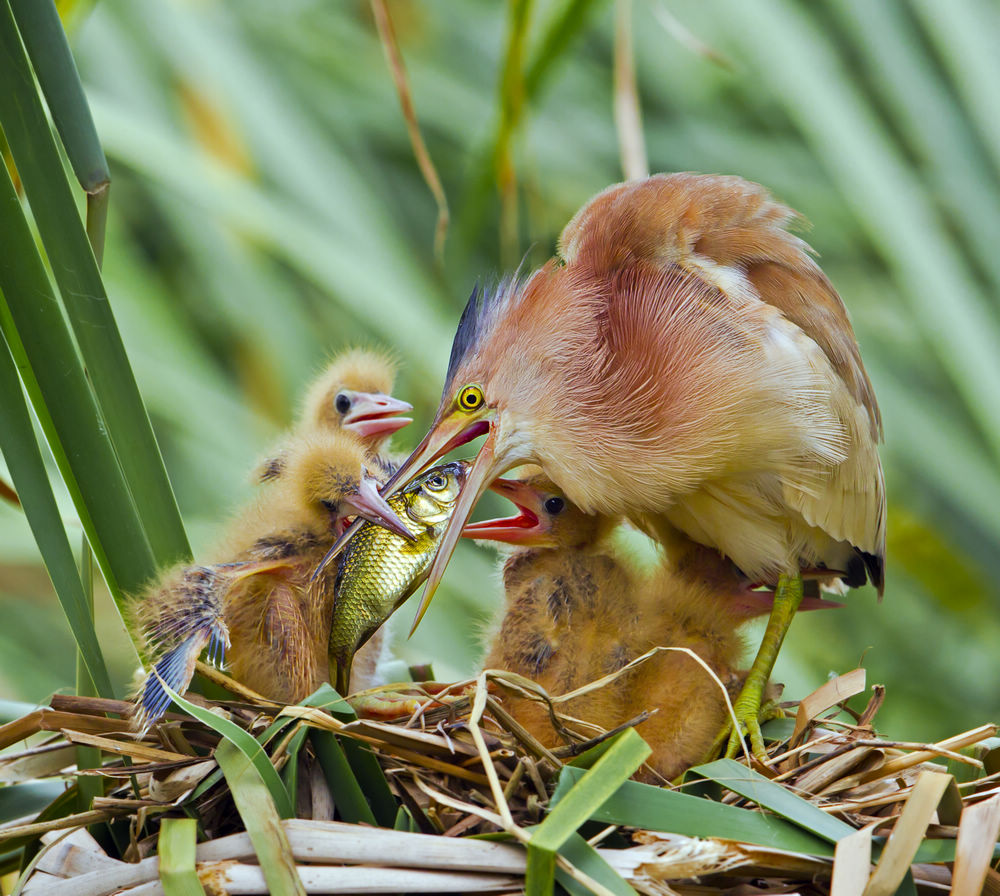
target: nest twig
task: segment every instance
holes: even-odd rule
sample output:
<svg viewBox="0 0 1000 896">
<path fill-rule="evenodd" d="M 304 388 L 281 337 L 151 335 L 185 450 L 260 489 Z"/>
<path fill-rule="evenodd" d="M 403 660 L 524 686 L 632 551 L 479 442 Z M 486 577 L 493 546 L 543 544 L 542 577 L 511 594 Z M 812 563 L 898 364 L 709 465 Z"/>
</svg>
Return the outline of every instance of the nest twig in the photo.
<svg viewBox="0 0 1000 896">
<path fill-rule="evenodd" d="M 530 828 L 543 820 L 566 763 L 619 734 L 619 730 L 582 736 L 576 721 L 559 712 L 565 702 L 521 678 L 491 671 L 449 688 L 430 684 L 422 691 L 431 701 L 419 712 L 391 722 L 340 717 L 318 708 L 279 706 L 239 687 L 231 701 L 192 700 L 258 739 L 291 792 L 296 817 L 282 822 L 305 892 L 353 892 L 361 880 L 390 892 L 435 887 L 440 891 L 505 892 L 522 887 Z M 50 706 L 0 728 L 0 749 L 31 737 L 39 742 L 0 760 L 0 782 L 98 774 L 106 786 L 89 811 L 55 817 L 27 817 L 0 827 L 0 853 L 12 845 L 42 845 L 29 878 L 29 892 L 108 894 L 145 886 L 158 877 L 157 836 L 163 818 L 194 817 L 198 825 L 197 870 L 203 884 L 232 893 L 261 891 L 261 868 L 214 755 L 222 737 L 212 726 L 173 712 L 140 737 L 128 730 L 129 703 L 57 694 Z M 770 743 L 767 763 L 752 762 L 758 774 L 850 827 L 872 849 L 871 835 L 945 842 L 965 835 L 965 853 L 979 849 L 973 871 L 968 856 L 955 863 L 911 865 L 915 849 L 895 848 L 919 886 L 935 889 L 987 876 L 1000 820 L 1000 798 L 995 757 L 982 745 L 997 729 L 987 724 L 931 745 L 880 738 L 871 725 L 884 694 L 877 690 L 866 708 L 844 723 L 841 702 L 811 697 L 801 702 L 794 731 Z M 601 858 L 641 892 L 721 892 L 739 885 L 753 893 L 765 884 L 827 894 L 836 868 L 867 861 L 837 847 L 837 857 L 794 853 L 753 842 L 613 823 L 589 831 Z M 397 807 L 396 830 L 342 822 L 348 809 L 335 799 L 316 735 L 334 739 L 364 787 L 376 773 Z M 566 747 L 551 749 L 540 743 L 505 710 L 504 689 L 544 702 L 567 736 Z M 99 747 L 106 761 L 101 769 L 77 772 L 66 748 L 74 743 Z M 760 808 L 738 786 L 705 796 L 756 813 Z M 102 821 L 119 831 L 119 852 L 112 855 L 86 831 Z M 602 885 L 560 853 L 556 858 L 560 872 L 600 893 Z M 944 773 L 943 761 L 967 770 L 960 784 Z M 505 834 L 507 844 L 468 839 L 475 834 Z M 672 786 L 681 792 L 700 785 L 691 777 Z M 887 845 L 875 871 L 890 864 L 892 849 Z M 968 818 L 987 833 L 970 840 Z M 641 726 L 645 713 L 627 724 Z"/>
</svg>

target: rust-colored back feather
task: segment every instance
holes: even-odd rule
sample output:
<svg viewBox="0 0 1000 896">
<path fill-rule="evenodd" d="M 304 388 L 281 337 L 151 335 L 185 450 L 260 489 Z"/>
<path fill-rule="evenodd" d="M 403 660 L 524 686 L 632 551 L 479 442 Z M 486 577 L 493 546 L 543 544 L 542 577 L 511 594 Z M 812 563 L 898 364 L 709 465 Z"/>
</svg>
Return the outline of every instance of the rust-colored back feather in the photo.
<svg viewBox="0 0 1000 896">
<path fill-rule="evenodd" d="M 853 396 L 868 411 L 875 439 L 881 438 L 881 417 L 871 384 L 861 362 L 858 346 L 844 303 L 811 256 L 811 247 L 785 228 L 801 219 L 793 210 L 773 200 L 763 186 L 732 176 L 705 176 L 681 173 L 656 176 L 610 187 L 586 205 L 566 227 L 560 239 L 560 253 L 569 264 L 583 263 L 606 272 L 640 261 L 691 267 L 692 258 L 708 259 L 713 265 L 741 269 L 764 302 L 773 306 L 818 344 Z"/>
</svg>

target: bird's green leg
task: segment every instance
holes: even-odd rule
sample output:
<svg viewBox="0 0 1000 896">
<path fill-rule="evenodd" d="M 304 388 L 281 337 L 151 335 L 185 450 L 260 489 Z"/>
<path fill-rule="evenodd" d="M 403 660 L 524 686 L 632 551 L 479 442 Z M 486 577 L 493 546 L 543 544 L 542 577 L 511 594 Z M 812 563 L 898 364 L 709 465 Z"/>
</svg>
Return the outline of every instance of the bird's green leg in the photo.
<svg viewBox="0 0 1000 896">
<path fill-rule="evenodd" d="M 753 754 L 762 759 L 766 753 L 761 733 L 760 720 L 764 690 L 770 677 L 784 638 L 793 618 L 803 599 L 803 581 L 800 573 L 793 576 L 783 575 L 779 578 L 770 615 L 762 642 L 739 696 L 734 704 L 734 710 L 740 728 L 724 728 L 718 742 L 720 746 L 729 733 L 725 754 L 725 758 L 732 758 L 739 752 L 744 735 L 749 734 Z"/>
</svg>

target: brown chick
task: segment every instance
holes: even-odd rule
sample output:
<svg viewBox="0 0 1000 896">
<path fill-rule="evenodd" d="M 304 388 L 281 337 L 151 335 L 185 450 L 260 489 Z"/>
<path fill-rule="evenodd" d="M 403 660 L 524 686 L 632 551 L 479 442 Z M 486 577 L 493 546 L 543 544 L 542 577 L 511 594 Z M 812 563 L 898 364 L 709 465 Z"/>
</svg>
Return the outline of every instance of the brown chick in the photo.
<svg viewBox="0 0 1000 896">
<path fill-rule="evenodd" d="M 662 563 L 651 573 L 642 573 L 610 542 L 616 519 L 582 513 L 542 474 L 522 480 L 497 480 L 492 488 L 519 506 L 520 516 L 466 525 L 462 536 L 505 542 L 518 546 L 503 565 L 507 608 L 483 666 L 514 672 L 534 680 L 553 696 L 564 694 L 619 670 L 654 647 L 687 648 L 698 654 L 735 698 L 744 677 L 741 666 L 745 645 L 737 629 L 748 619 L 769 612 L 773 594 L 749 590 L 736 570 L 716 552 L 689 541 L 672 566 Z M 727 715 L 726 702 L 717 682 L 687 653 L 664 650 L 618 678 L 610 684 L 561 704 L 558 711 L 609 731 L 648 710 L 654 714 L 637 728 L 654 750 L 641 776 L 647 780 L 670 779 L 706 757 Z M 545 747 L 554 748 L 568 741 L 554 726 L 547 708 L 538 702 L 512 697 L 507 708 Z"/>
<path fill-rule="evenodd" d="M 170 568 L 133 605 L 133 622 L 155 660 L 155 671 L 173 690 L 183 692 L 190 682 L 196 658 L 205 646 L 228 647 L 227 658 L 232 676 L 270 699 L 297 703 L 327 679 L 327 647 L 334 596 L 333 573 L 309 587 L 315 565 L 345 527 L 349 516 L 360 515 L 408 538 L 410 532 L 377 491 L 381 469 L 354 436 L 315 430 L 296 435 L 289 444 L 284 472 L 254 502 L 235 517 L 215 556 L 223 559 L 207 565 Z M 146 726 L 162 713 L 170 702 L 156 673 L 148 675 L 138 697 L 137 721 Z"/>
<path fill-rule="evenodd" d="M 399 415 L 412 410 L 412 405 L 391 396 L 396 370 L 394 362 L 386 355 L 366 349 L 351 349 L 336 356 L 309 386 L 293 431 L 327 430 L 333 432 L 344 432 L 355 436 L 371 452 L 382 450 L 391 434 L 408 425 L 413 419 Z M 254 474 L 255 481 L 264 482 L 281 476 L 289 446 L 285 445 L 259 465 Z"/>
<path fill-rule="evenodd" d="M 518 506 L 519 516 L 468 524 L 462 536 L 517 545 L 503 565 L 503 579 L 506 595 L 506 612 L 484 662 L 486 667 L 515 672 L 534 680 L 553 695 L 566 693 L 618 667 L 598 670 L 596 656 L 608 660 L 608 646 L 618 641 L 622 609 L 632 602 L 637 581 L 627 568 L 603 548 L 617 521 L 609 517 L 584 514 L 568 503 L 551 482 L 539 473 L 524 480 L 497 479 L 491 488 Z M 530 700 L 512 699 L 510 708 L 515 717 L 547 747 L 563 743 L 550 723 L 546 708 Z M 605 694 L 600 691 L 570 702 L 566 712 L 596 721 L 609 715 Z"/>
</svg>

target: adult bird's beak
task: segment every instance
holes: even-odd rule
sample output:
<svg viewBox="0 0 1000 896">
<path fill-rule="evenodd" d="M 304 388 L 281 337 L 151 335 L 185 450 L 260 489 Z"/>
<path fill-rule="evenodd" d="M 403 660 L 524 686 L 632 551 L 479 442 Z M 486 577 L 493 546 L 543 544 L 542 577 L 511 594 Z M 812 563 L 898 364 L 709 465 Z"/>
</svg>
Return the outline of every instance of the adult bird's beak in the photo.
<svg viewBox="0 0 1000 896">
<path fill-rule="evenodd" d="M 379 494 L 376 479 L 363 475 L 357 492 L 344 498 L 345 502 L 360 516 L 384 527 L 395 534 L 409 541 L 413 541 L 416 536 L 389 505 L 384 497 Z"/>
<path fill-rule="evenodd" d="M 448 523 L 427 577 L 426 583 L 410 633 L 412 635 L 427 609 L 477 501 L 497 477 L 519 461 L 508 462 L 505 457 L 495 455 L 496 433 L 495 424 L 490 427 L 488 435 L 467 473 L 465 482 L 460 492 L 452 515 Z"/>
<path fill-rule="evenodd" d="M 438 459 L 453 450 L 489 432 L 491 427 L 490 421 L 483 417 L 471 421 L 463 417 L 451 415 L 436 421 L 424 438 L 388 481 L 384 490 L 385 496 L 391 496 L 401 487 L 428 468 Z"/>
<path fill-rule="evenodd" d="M 343 419 L 343 426 L 363 438 L 380 435 L 388 435 L 404 427 L 412 422 L 412 418 L 397 416 L 413 409 L 411 404 L 382 393 L 370 393 L 358 392 L 353 394 L 353 400 L 350 412 Z"/>
</svg>

